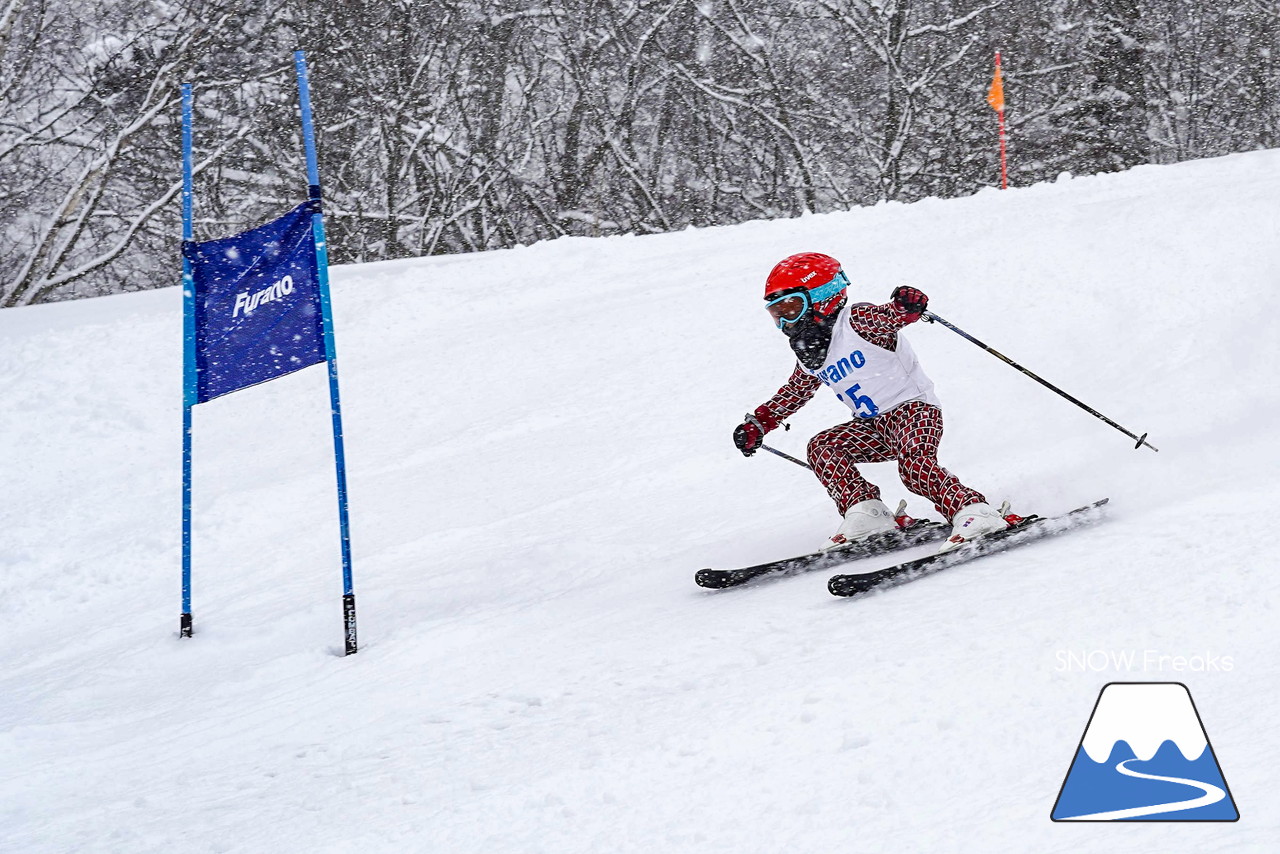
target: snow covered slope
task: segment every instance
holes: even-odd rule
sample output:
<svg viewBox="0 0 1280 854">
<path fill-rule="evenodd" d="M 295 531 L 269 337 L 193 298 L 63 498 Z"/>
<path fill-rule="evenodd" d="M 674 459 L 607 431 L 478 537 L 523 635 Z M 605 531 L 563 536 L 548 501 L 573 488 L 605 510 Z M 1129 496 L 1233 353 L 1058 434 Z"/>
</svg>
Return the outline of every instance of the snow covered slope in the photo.
<svg viewBox="0 0 1280 854">
<path fill-rule="evenodd" d="M 178 289 L 0 312 L 0 647 L 0 852 L 837 852 L 1273 851 L 1280 829 L 1275 783 L 1280 581 L 1275 563 L 1280 280 L 1280 150 L 973 196 L 642 238 L 567 239 L 506 251 L 334 269 L 334 294 L 347 440 L 361 653 L 342 659 L 336 510 L 324 371 L 318 367 L 199 407 L 195 414 L 195 639 L 178 641 L 181 307 Z M 743 460 L 729 441 L 733 426 L 786 379 L 791 355 L 759 306 L 762 277 L 781 256 L 811 249 L 841 258 L 859 297 L 881 301 L 901 282 L 924 288 L 936 312 L 1151 440 L 1161 452 L 1133 451 L 1132 442 L 939 326 L 908 330 L 946 405 L 945 464 L 967 481 L 1020 512 L 1055 512 L 1109 495 L 1111 517 L 1101 527 L 990 558 L 863 602 L 829 597 L 824 574 L 713 594 L 692 585 L 696 568 L 736 565 L 810 550 L 838 523 L 825 494 L 807 472 L 766 454 Z M 1243 817 L 1237 824 L 1055 826 L 1048 815 L 1102 684 L 1129 679 L 1186 682 Z M 821 396 L 771 441 L 792 453 L 845 410 Z M 867 472 L 920 516 L 931 512 L 881 463 Z M 1078 669 L 1067 653 L 1137 654 L 1134 665 Z M 1208 671 L 1179 669 L 1174 657 L 1211 656 Z"/>
</svg>

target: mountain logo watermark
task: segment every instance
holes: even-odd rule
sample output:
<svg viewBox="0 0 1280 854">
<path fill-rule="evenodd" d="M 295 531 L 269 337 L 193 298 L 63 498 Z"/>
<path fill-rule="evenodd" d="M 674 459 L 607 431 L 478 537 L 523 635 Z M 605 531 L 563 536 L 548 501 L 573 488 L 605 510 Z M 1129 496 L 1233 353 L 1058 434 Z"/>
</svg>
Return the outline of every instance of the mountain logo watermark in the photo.
<svg viewBox="0 0 1280 854">
<path fill-rule="evenodd" d="M 1103 687 L 1050 816 L 1055 821 L 1236 821 L 1240 817 L 1187 686 L 1174 682 L 1113 682 Z"/>
</svg>

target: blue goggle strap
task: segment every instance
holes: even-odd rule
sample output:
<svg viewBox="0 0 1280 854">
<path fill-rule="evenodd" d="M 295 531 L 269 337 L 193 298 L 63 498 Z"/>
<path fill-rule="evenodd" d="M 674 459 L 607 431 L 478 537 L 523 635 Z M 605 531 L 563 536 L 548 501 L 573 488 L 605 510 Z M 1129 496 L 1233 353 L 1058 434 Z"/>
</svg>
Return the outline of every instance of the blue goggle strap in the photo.
<svg viewBox="0 0 1280 854">
<path fill-rule="evenodd" d="M 829 283 L 808 292 L 809 299 L 811 304 L 816 304 L 822 302 L 835 296 L 845 289 L 849 286 L 849 282 L 843 271 L 839 271 L 836 275 Z"/>
</svg>

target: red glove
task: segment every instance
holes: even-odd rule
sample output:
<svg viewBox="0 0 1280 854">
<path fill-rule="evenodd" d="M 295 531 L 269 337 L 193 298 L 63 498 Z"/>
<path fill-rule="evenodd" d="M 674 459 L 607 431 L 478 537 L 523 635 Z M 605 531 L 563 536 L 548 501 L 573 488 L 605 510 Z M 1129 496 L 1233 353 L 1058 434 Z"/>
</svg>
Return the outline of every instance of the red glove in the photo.
<svg viewBox="0 0 1280 854">
<path fill-rule="evenodd" d="M 751 414 L 747 415 L 745 421 L 734 430 L 733 439 L 735 446 L 746 456 L 751 456 L 763 443 L 764 435 L 778 426 L 778 420 L 766 407 L 760 406 Z"/>
<path fill-rule="evenodd" d="M 892 292 L 892 303 L 907 316 L 908 322 L 916 322 L 927 307 L 928 297 L 923 292 L 915 288 L 907 286 L 899 286 Z"/>
</svg>

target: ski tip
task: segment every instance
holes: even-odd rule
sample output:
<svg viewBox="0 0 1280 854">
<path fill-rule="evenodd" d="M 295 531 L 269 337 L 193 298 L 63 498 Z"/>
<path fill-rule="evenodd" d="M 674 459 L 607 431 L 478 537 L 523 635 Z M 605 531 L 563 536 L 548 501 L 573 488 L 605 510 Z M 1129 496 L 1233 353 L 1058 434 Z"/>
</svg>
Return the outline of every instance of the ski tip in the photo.
<svg viewBox="0 0 1280 854">
<path fill-rule="evenodd" d="M 859 577 L 852 575 L 837 575 L 831 577 L 828 582 L 828 590 L 832 595 L 845 598 L 857 596 L 866 592 L 863 584 L 859 583 Z"/>
<path fill-rule="evenodd" d="M 731 585 L 728 582 L 727 574 L 720 570 L 707 568 L 696 571 L 695 575 L 695 583 L 699 586 L 711 589 L 723 589 Z"/>
</svg>

